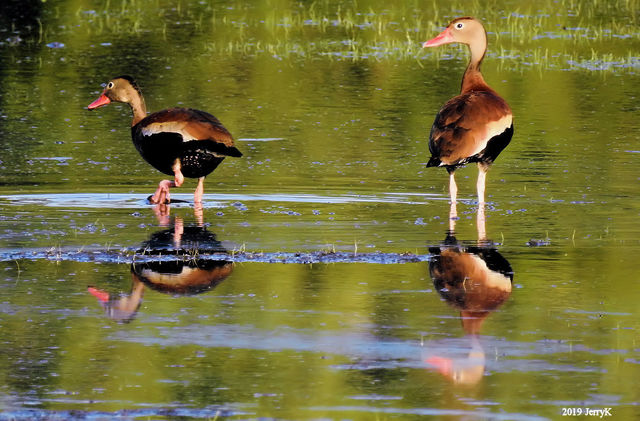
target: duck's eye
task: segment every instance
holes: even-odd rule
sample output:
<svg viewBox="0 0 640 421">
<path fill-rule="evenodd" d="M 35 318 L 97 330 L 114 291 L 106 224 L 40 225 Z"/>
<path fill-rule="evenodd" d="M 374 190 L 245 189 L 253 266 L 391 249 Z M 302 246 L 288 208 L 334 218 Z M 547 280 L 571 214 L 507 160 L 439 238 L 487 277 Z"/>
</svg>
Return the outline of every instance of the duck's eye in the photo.
<svg viewBox="0 0 640 421">
<path fill-rule="evenodd" d="M 107 86 L 108 89 L 112 89 L 114 87 L 114 83 L 113 82 L 109 82 Z"/>
<path fill-rule="evenodd" d="M 464 26 L 464 24 L 460 22 L 455 25 L 456 29 L 462 29 Z"/>
</svg>

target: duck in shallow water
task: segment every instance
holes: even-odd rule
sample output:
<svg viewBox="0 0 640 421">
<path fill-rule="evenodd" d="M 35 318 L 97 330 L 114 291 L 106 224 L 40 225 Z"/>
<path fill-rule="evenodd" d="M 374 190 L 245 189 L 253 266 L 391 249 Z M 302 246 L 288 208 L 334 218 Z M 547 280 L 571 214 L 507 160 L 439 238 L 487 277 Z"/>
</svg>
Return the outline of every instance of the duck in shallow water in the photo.
<svg viewBox="0 0 640 421">
<path fill-rule="evenodd" d="M 484 203 L 486 172 L 500 153 L 509 143 L 513 135 L 513 118 L 511 110 L 506 101 L 484 81 L 480 68 L 481 63 L 487 50 L 487 34 L 481 22 L 471 17 L 462 17 L 453 20 L 441 34 L 423 44 L 423 48 L 439 46 L 450 43 L 462 43 L 468 45 L 471 55 L 469 63 L 463 77 L 460 94 L 446 102 L 436 116 L 430 133 L 429 148 L 432 155 L 426 167 L 441 166 L 446 168 L 450 176 L 449 188 L 451 201 L 455 203 L 457 196 L 457 186 L 453 175 L 457 168 L 468 163 L 476 162 L 479 169 L 477 191 L 479 203 Z"/>
<path fill-rule="evenodd" d="M 160 204 L 170 202 L 170 188 L 182 186 L 185 178 L 197 178 L 198 182 L 194 195 L 194 202 L 201 203 L 204 191 L 204 180 L 227 156 L 241 157 L 242 153 L 235 147 L 233 137 L 217 118 L 206 112 L 189 108 L 171 108 L 147 115 L 145 103 L 140 89 L 133 78 L 125 75 L 117 77 L 109 81 L 99 98 L 90 104 L 87 109 L 92 110 L 106 105 L 112 102 L 122 102 L 130 105 L 134 116 L 131 125 L 132 140 L 140 155 L 157 170 L 174 177 L 173 180 L 161 180 L 155 193 L 149 197 L 149 202 Z"/>
</svg>

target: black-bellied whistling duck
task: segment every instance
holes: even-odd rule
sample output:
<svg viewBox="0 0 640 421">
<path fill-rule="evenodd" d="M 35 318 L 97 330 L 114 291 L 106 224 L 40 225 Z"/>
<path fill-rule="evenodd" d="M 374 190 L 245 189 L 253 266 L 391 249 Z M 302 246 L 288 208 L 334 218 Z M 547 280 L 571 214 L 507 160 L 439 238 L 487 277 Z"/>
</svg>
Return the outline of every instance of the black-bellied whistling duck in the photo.
<svg viewBox="0 0 640 421">
<path fill-rule="evenodd" d="M 147 258 L 157 256 L 158 260 L 131 264 L 132 283 L 131 290 L 128 294 L 113 295 L 92 286 L 88 287 L 88 292 L 98 299 L 108 317 L 119 322 L 129 322 L 135 317 L 142 301 L 146 286 L 157 291 L 174 295 L 193 295 L 203 293 L 212 289 L 232 274 L 235 265 L 229 260 L 198 259 L 197 254 L 216 253 L 224 256 L 228 252 L 217 239 L 216 235 L 202 226 L 184 226 L 182 219 L 175 217 L 173 228 L 154 233 L 141 246 L 137 253 Z M 160 258 L 170 254 L 183 257 L 176 260 L 164 260 Z M 189 259 L 183 258 L 189 255 Z"/>
<path fill-rule="evenodd" d="M 478 209 L 477 220 L 478 240 L 476 245 L 466 246 L 455 239 L 455 221 L 450 224 L 450 229 L 444 242 L 437 247 L 430 247 L 429 272 L 435 288 L 443 299 L 459 311 L 463 329 L 470 340 L 471 347 L 466 357 L 458 358 L 450 356 L 432 355 L 425 361 L 435 367 L 443 374 L 457 383 L 476 384 L 484 375 L 485 359 L 484 351 L 478 339 L 482 325 L 486 318 L 503 304 L 511 296 L 514 273 L 510 264 L 498 251 L 486 237 L 484 204 L 480 204 Z M 456 206 L 452 201 L 451 208 Z M 452 208 L 451 213 L 455 212 Z"/>
<path fill-rule="evenodd" d="M 199 259 L 191 260 L 161 261 L 141 263 L 133 263 L 131 267 L 132 285 L 129 293 L 122 295 L 112 295 L 105 291 L 92 286 L 88 287 L 88 292 L 94 296 L 103 307 L 108 317 L 119 322 L 129 322 L 135 317 L 142 301 L 146 286 L 159 292 L 175 295 L 194 295 L 209 291 L 214 288 L 231 274 L 234 268 L 232 261 Z"/>
<path fill-rule="evenodd" d="M 170 203 L 170 188 L 182 186 L 185 177 L 198 178 L 198 183 L 194 195 L 194 202 L 201 203 L 204 189 L 204 178 L 217 168 L 226 156 L 241 157 L 242 153 L 235 147 L 233 137 L 217 118 L 206 112 L 189 108 L 172 108 L 147 115 L 145 103 L 140 89 L 132 77 L 126 75 L 117 77 L 109 81 L 100 97 L 88 106 L 89 111 L 115 101 L 129 104 L 133 112 L 131 127 L 132 140 L 137 150 L 146 161 L 158 170 L 166 174 L 174 176 L 174 180 L 162 180 L 156 191 L 148 200 L 153 203 Z"/>
<path fill-rule="evenodd" d="M 430 133 L 429 149 L 432 155 L 426 167 L 445 166 L 450 176 L 450 195 L 452 201 L 456 201 L 457 189 L 454 177 L 455 170 L 464 164 L 477 162 L 479 169 L 477 188 L 479 203 L 484 203 L 484 197 L 486 173 L 499 154 L 509 143 L 513 134 L 512 112 L 507 102 L 496 93 L 484 80 L 480 70 L 480 66 L 487 49 L 487 36 L 483 25 L 477 20 L 471 17 L 462 17 L 454 20 L 436 37 L 424 43 L 423 48 L 437 46 L 450 43 L 462 43 L 468 45 L 471 54 L 470 61 L 463 77 L 460 94 L 447 102 L 437 114 Z"/>
</svg>

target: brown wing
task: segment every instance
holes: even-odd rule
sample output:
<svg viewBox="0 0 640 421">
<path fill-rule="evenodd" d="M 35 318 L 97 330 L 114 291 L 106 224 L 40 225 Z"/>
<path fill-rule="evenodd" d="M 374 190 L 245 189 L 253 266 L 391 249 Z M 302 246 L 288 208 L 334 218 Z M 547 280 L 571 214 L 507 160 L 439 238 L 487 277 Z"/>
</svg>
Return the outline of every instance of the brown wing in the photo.
<svg viewBox="0 0 640 421">
<path fill-rule="evenodd" d="M 485 149 L 489 140 L 507 130 L 512 124 L 512 113 L 506 102 L 495 93 L 486 91 L 473 91 L 455 97 L 448 101 L 438 113 L 431 129 L 429 147 L 433 157 L 440 161 L 442 165 L 455 165 L 463 163 L 467 160 Z"/>
<path fill-rule="evenodd" d="M 447 292 L 442 294 L 449 303 L 463 310 L 478 311 L 491 311 L 500 306 L 511 294 L 513 274 L 509 265 L 505 267 L 494 268 L 489 266 L 492 262 L 487 259 L 496 259 L 495 253 L 489 249 L 483 254 L 468 253 L 452 249 L 447 249 L 436 255 L 433 262 L 430 266 L 430 273 L 439 291 Z"/>
<path fill-rule="evenodd" d="M 177 293 L 193 292 L 213 287 L 228 277 L 232 272 L 234 267 L 232 262 L 224 261 L 212 261 L 207 264 L 213 267 L 203 269 L 185 264 L 177 271 L 170 273 L 163 273 L 149 269 L 144 269 L 137 273 L 143 280 L 153 284 L 153 287 L 158 290 Z"/>
<path fill-rule="evenodd" d="M 198 140 L 211 140 L 225 145 L 229 147 L 234 145 L 233 137 L 217 118 L 210 114 L 203 111 L 186 108 L 172 108 L 151 114 L 139 123 L 142 128 L 142 134 L 146 136 L 161 133 L 178 133 L 183 136 L 183 141 Z"/>
</svg>

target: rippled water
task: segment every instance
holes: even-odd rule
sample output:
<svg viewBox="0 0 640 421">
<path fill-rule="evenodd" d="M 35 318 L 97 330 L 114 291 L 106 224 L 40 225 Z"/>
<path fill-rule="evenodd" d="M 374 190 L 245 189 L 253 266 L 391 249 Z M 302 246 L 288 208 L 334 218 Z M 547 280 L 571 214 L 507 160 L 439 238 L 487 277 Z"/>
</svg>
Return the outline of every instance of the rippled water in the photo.
<svg viewBox="0 0 640 421">
<path fill-rule="evenodd" d="M 438 107 L 457 91 L 466 60 L 454 47 L 435 56 L 418 49 L 441 26 L 416 23 L 431 5 L 408 4 L 403 13 L 383 3 L 315 2 L 315 12 L 334 14 L 320 42 L 314 38 L 323 25 L 319 16 L 298 27 L 270 10 L 291 10 L 292 16 L 314 17 L 301 5 L 230 2 L 187 2 L 179 7 L 158 1 L 165 29 L 141 2 L 118 3 L 108 9 L 41 3 L 28 17 L 14 11 L 0 20 L 0 140 L 0 283 L 0 418 L 247 419 L 410 419 L 426 417 L 472 419 L 558 419 L 568 409 L 609 409 L 616 418 L 631 419 L 640 415 L 635 373 L 640 361 L 638 339 L 640 204 L 636 55 L 634 24 L 638 8 L 542 3 L 530 12 L 507 0 L 481 18 L 490 24 L 491 49 L 483 68 L 487 80 L 510 102 L 515 118 L 515 137 L 488 174 L 486 209 L 475 201 L 475 167 L 459 170 L 458 219 L 451 221 L 445 170 L 426 169 L 428 132 Z M 193 180 L 171 194 L 178 202 L 166 208 L 145 202 L 163 176 L 141 160 L 129 140 L 130 110 L 117 104 L 92 112 L 85 109 L 108 79 L 123 72 L 137 76 L 151 111 L 174 105 L 194 106 L 214 113 L 235 136 L 243 158 L 226 160 L 206 181 L 203 208 L 192 206 Z M 629 55 L 621 65 L 589 66 L 602 60 L 597 29 L 603 26 L 612 55 L 626 49 Z M 458 13 L 463 5 L 438 2 L 438 20 Z M 518 46 L 516 29 L 531 22 L 541 27 Z M 410 54 L 394 50 L 409 34 L 416 46 Z M 544 66 L 538 47 L 558 52 Z M 372 46 L 380 53 L 364 59 L 358 55 Z M 378 23 L 392 36 L 377 40 Z M 306 42 L 317 42 L 304 52 L 298 48 Z M 245 36 L 227 29 L 246 27 Z M 574 21 L 591 22 L 586 30 Z"/>
</svg>

